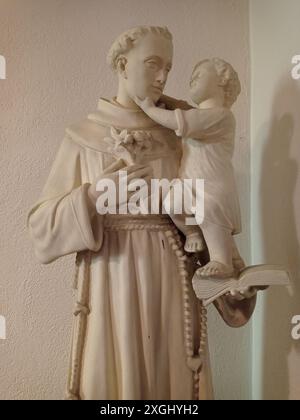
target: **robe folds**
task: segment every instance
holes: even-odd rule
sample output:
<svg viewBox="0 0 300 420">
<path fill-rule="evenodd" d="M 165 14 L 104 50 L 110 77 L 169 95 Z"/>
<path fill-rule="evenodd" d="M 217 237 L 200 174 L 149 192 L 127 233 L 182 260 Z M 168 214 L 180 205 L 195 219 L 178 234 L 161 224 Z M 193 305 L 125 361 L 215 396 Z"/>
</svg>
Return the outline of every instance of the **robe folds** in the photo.
<svg viewBox="0 0 300 420">
<path fill-rule="evenodd" d="M 76 400 L 176 400 L 213 399 L 209 362 L 206 327 L 206 312 L 192 290 L 191 280 L 194 268 L 194 261 L 184 253 L 180 235 L 168 215 L 129 216 L 125 215 L 98 215 L 87 197 L 89 185 L 109 166 L 117 159 L 107 138 L 111 140 L 111 129 L 142 133 L 146 132 L 152 143 L 144 152 L 141 163 L 152 166 L 154 178 L 171 180 L 177 177 L 181 156 L 181 140 L 171 131 L 156 124 L 141 111 L 123 108 L 114 101 L 100 99 L 97 111 L 91 114 L 84 120 L 67 128 L 66 132 L 41 195 L 28 214 L 27 224 L 38 260 L 47 264 L 65 255 L 76 253 L 76 294 L 69 373 L 66 398 Z"/>
</svg>

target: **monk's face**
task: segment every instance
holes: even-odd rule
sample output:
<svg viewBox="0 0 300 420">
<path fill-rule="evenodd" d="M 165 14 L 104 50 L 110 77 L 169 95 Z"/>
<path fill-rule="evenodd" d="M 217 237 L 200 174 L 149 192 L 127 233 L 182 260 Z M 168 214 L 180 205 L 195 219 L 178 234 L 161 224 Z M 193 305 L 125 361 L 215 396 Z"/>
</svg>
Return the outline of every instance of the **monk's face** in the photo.
<svg viewBox="0 0 300 420">
<path fill-rule="evenodd" d="M 126 62 L 125 69 L 121 76 L 123 84 L 128 94 L 133 99 L 135 95 L 141 98 L 151 97 L 156 103 L 161 96 L 167 80 L 169 71 L 171 70 L 173 55 L 173 45 L 171 41 L 162 36 L 153 34 L 148 34 L 137 41 L 135 45 L 125 56 Z"/>
</svg>

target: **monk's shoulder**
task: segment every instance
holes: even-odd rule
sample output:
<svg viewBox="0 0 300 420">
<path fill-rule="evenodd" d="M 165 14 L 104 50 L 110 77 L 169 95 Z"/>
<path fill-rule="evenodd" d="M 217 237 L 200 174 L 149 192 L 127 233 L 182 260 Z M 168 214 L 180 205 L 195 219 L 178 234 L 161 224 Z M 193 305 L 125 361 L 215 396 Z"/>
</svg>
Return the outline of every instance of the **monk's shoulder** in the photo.
<svg viewBox="0 0 300 420">
<path fill-rule="evenodd" d="M 88 117 L 72 124 L 66 128 L 66 135 L 70 138 L 75 142 L 83 147 L 85 147 L 105 152 L 107 149 L 107 144 L 104 139 L 109 133 L 109 128 L 98 123 L 94 121 Z"/>
</svg>

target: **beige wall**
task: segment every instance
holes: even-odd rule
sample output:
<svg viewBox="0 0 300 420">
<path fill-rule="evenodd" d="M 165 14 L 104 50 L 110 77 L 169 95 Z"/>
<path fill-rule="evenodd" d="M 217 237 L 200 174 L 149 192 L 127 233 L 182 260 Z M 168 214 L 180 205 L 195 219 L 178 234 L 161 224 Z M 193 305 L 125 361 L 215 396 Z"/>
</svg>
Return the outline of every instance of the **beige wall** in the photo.
<svg viewBox="0 0 300 420">
<path fill-rule="evenodd" d="M 242 83 L 243 92 L 235 109 L 238 123 L 235 161 L 243 211 L 244 231 L 240 241 L 244 254 L 249 260 L 250 250 L 249 195 L 250 191 L 249 170 L 249 88 L 248 0 L 4 0 L 0 0 L 0 53 L 7 59 L 7 80 L 0 82 L 1 95 L 0 190 L 1 194 L 0 211 L 1 268 L 0 285 L 0 313 L 7 318 L 7 341 L 0 341 L 0 399 L 58 399 L 62 397 L 67 374 L 69 342 L 72 316 L 72 291 L 73 257 L 68 257 L 48 266 L 40 266 L 35 259 L 25 227 L 26 212 L 38 196 L 45 181 L 58 146 L 63 136 L 65 127 L 95 109 L 98 97 L 110 97 L 116 92 L 116 83 L 105 62 L 106 53 L 112 41 L 121 31 L 138 24 L 150 24 L 167 25 L 174 35 L 175 51 L 174 69 L 170 75 L 166 93 L 185 98 L 189 76 L 196 61 L 207 56 L 220 56 L 231 62 L 239 72 Z M 210 340 L 213 363 L 216 394 L 218 398 L 249 399 L 251 386 L 250 375 L 250 327 L 236 331 L 227 328 L 212 311 L 210 315 Z"/>
<path fill-rule="evenodd" d="M 300 154 L 300 80 L 293 80 L 291 73 L 293 66 L 291 62 L 293 56 L 300 53 L 300 0 L 251 0 L 251 59 L 252 75 L 251 134 L 251 166 L 252 194 L 251 199 L 252 251 L 253 263 L 272 263 L 285 264 L 292 273 L 293 288 L 290 294 L 287 290 L 274 288 L 266 293 L 258 308 L 253 325 L 253 397 L 259 399 L 300 399 L 300 341 L 293 341 L 291 337 L 291 320 L 293 315 L 300 315 L 300 180 L 299 176 Z"/>
</svg>

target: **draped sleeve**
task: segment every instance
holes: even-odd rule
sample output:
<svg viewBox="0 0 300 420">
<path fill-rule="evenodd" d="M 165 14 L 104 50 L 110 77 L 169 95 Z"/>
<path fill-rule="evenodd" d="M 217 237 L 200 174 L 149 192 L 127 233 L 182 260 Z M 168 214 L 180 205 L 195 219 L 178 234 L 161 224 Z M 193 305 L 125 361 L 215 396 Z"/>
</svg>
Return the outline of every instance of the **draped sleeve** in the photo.
<svg viewBox="0 0 300 420">
<path fill-rule="evenodd" d="M 220 142 L 222 138 L 227 139 L 230 134 L 235 130 L 235 117 L 229 109 L 216 107 L 217 108 L 203 109 L 192 109 L 188 110 L 176 109 L 175 114 L 177 122 L 177 128 L 176 133 L 178 137 L 198 139 L 209 143 L 212 142 Z"/>
<path fill-rule="evenodd" d="M 251 318 L 256 307 L 257 295 L 254 295 L 253 297 L 239 301 L 229 296 L 223 296 L 217 299 L 214 303 L 214 305 L 218 311 L 225 323 L 229 326 L 234 328 L 238 328 L 246 325 Z"/>
<path fill-rule="evenodd" d="M 102 225 L 103 217 L 97 214 L 88 196 L 89 183 L 82 183 L 81 169 L 82 161 L 81 153 L 82 147 L 66 135 L 59 149 L 46 182 L 39 199 L 30 210 L 27 216 L 27 227 L 33 242 L 36 256 L 41 263 L 47 264 L 62 256 L 85 250 L 99 251 L 102 245 L 103 235 Z"/>
</svg>

